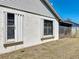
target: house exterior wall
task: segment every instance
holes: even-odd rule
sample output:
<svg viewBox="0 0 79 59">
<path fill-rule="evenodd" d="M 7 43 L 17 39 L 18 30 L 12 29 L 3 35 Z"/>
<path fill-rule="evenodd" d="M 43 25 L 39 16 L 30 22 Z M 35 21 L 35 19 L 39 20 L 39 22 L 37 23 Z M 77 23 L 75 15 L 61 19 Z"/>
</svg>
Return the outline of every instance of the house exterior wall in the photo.
<svg viewBox="0 0 79 59">
<path fill-rule="evenodd" d="M 52 14 L 51 12 L 50 14 L 50 12 L 43 4 L 40 0 L 19 0 L 21 1 L 17 0 L 0 0 L 0 5 L 8 6 L 14 8 L 21 9 L 22 10 L 31 12 L 43 15 L 47 16 L 54 17 Z"/>
<path fill-rule="evenodd" d="M 49 41 L 58 40 L 59 38 L 59 25 L 55 18 L 50 18 L 46 17 L 33 14 L 32 14 L 25 12 L 20 11 L 7 8 L 3 7 L 0 7 L 0 54 L 5 53 L 11 52 L 16 50 L 19 49 L 32 46 L 39 44 L 41 44 Z M 8 47 L 5 48 L 4 45 L 6 43 L 5 39 L 6 41 L 6 33 L 5 29 L 6 23 L 5 25 L 6 20 L 4 16 L 4 12 L 3 14 L 4 11 L 15 13 L 18 13 L 24 15 L 24 18 L 22 19 L 22 39 L 19 39 L 21 37 L 17 35 L 18 39 L 16 39 L 16 42 L 18 40 L 19 41 L 23 41 L 23 44 L 19 45 L 16 45 Z M 43 34 L 44 26 L 43 28 L 44 20 L 45 19 L 54 21 L 53 22 L 53 37 L 55 37 L 47 40 L 42 41 L 41 39 L 42 39 L 44 35 Z M 20 28 L 21 26 L 19 25 L 17 26 L 16 24 L 16 27 Z M 17 23 L 19 22 L 18 20 Z M 18 31 L 17 33 L 19 33 Z"/>
</svg>

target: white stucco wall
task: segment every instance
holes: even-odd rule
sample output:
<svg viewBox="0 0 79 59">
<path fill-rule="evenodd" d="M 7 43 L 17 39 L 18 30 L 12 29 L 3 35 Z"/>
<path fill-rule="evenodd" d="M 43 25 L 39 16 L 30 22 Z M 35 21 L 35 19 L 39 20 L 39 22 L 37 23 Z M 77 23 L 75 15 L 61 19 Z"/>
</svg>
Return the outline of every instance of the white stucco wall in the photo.
<svg viewBox="0 0 79 59">
<path fill-rule="evenodd" d="M 51 12 L 50 14 L 50 12 L 43 4 L 40 0 L 0 0 L 0 5 L 9 6 L 10 7 L 19 9 L 31 12 L 36 13 L 47 16 L 54 17 L 52 14 Z"/>
<path fill-rule="evenodd" d="M 59 25 L 55 18 L 50 18 L 42 16 L 32 14 L 25 12 L 14 10 L 2 7 L 0 7 L 0 54 L 9 52 L 22 48 L 28 47 L 39 44 L 44 43 L 50 41 L 57 40 L 59 37 Z M 6 21 L 4 17 L 3 11 L 8 11 L 9 12 L 23 14 L 24 15 L 24 19 L 22 21 L 23 26 L 22 24 L 23 28 L 22 26 L 23 30 L 22 31 L 23 35 L 22 33 L 23 38 L 22 36 L 23 39 L 22 39 L 24 43 L 22 45 L 18 45 L 5 48 L 3 45 L 4 43 L 5 45 L 5 39 L 6 41 L 5 36 L 5 21 Z M 53 31 L 54 35 L 53 33 L 54 38 L 42 41 L 41 40 L 42 36 L 43 38 L 43 20 L 45 19 L 54 21 L 53 22 Z M 21 25 L 18 25 L 18 29 L 20 26 Z"/>
</svg>

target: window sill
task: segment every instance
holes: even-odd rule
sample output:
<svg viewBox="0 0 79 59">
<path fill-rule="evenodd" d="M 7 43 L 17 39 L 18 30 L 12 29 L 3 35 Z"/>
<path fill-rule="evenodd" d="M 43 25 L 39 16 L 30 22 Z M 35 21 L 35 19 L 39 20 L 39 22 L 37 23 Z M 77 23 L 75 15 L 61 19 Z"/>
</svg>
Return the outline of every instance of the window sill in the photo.
<svg viewBox="0 0 79 59">
<path fill-rule="evenodd" d="M 53 36 L 45 36 L 40 40 L 45 40 L 52 39 L 55 37 Z"/>
<path fill-rule="evenodd" d="M 21 42 L 17 42 L 7 43 L 4 44 L 5 49 L 7 47 L 18 45 L 23 44 L 23 41 L 19 41 Z"/>
</svg>

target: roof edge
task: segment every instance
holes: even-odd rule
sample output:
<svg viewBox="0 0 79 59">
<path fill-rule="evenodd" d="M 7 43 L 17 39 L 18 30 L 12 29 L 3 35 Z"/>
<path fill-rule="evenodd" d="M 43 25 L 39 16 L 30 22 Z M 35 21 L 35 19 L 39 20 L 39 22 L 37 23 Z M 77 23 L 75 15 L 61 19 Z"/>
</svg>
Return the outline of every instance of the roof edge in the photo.
<svg viewBox="0 0 79 59">
<path fill-rule="evenodd" d="M 54 6 L 51 6 L 50 2 L 47 0 L 41 0 L 46 6 L 47 7 L 48 7 L 53 14 L 59 23 L 61 20 L 61 18 L 57 13 L 53 7 Z"/>
</svg>

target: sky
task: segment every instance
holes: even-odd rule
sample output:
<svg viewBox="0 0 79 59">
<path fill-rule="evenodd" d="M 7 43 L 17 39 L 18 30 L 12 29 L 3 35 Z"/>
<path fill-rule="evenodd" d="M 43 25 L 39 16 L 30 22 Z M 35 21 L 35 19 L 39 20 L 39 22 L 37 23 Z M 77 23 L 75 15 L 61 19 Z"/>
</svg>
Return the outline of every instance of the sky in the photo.
<svg viewBox="0 0 79 59">
<path fill-rule="evenodd" d="M 63 20 L 65 20 L 69 18 L 70 19 L 74 22 L 79 23 L 79 0 L 50 0 L 51 4 L 54 8 L 56 11 L 60 16 Z"/>
</svg>

